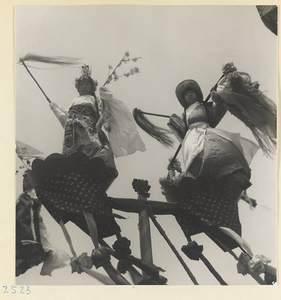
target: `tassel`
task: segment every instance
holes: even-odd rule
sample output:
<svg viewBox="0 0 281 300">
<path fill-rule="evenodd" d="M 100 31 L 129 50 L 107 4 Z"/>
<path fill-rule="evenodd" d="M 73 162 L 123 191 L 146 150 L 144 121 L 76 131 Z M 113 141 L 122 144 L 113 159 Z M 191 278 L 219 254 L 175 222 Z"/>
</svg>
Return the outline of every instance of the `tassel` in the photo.
<svg viewBox="0 0 281 300">
<path fill-rule="evenodd" d="M 79 60 L 78 58 L 74 58 L 61 56 L 55 56 L 51 57 L 47 56 L 42 56 L 29 53 L 22 58 L 20 58 L 20 62 L 30 61 L 37 62 L 52 64 L 63 65 L 72 65 L 79 64 L 78 60 Z"/>
<path fill-rule="evenodd" d="M 173 146 L 173 140 L 167 135 L 171 133 L 171 132 L 167 130 L 157 126 L 152 123 L 144 116 L 144 112 L 136 108 L 133 111 L 133 116 L 136 122 L 141 129 L 142 129 L 152 137 L 162 144 L 169 147 Z M 164 116 L 162 115 L 158 115 L 154 114 L 154 115 L 159 116 Z"/>
<path fill-rule="evenodd" d="M 276 139 L 267 135 L 262 132 L 254 125 L 252 121 L 247 118 L 246 115 L 235 106 L 231 106 L 226 104 L 228 111 L 236 117 L 246 125 L 252 132 L 259 145 L 259 146 L 266 155 L 270 157 L 275 154 L 276 150 Z"/>
</svg>

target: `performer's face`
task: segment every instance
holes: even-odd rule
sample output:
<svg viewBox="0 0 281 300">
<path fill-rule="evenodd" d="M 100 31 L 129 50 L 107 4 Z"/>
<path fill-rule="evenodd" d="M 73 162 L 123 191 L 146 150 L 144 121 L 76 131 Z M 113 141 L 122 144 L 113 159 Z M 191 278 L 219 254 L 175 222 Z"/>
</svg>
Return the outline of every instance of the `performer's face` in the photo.
<svg viewBox="0 0 281 300">
<path fill-rule="evenodd" d="M 194 103 L 198 101 L 198 98 L 196 94 L 193 90 L 187 90 L 184 94 L 184 98 L 185 102 L 187 105 L 188 106 L 189 106 Z"/>
<path fill-rule="evenodd" d="M 91 89 L 92 87 L 90 82 L 86 79 L 82 79 L 80 83 L 79 82 L 79 87 L 78 89 L 79 93 L 81 96 L 84 95 L 89 95 L 91 91 Z"/>
</svg>

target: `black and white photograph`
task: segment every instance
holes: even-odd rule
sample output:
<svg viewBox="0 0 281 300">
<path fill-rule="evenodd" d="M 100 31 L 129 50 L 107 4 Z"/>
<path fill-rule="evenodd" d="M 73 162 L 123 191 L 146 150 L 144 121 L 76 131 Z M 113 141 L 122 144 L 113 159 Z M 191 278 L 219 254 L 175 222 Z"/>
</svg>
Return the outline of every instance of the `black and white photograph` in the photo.
<svg viewBox="0 0 281 300">
<path fill-rule="evenodd" d="M 112 286 L 116 285 L 209 286 L 241 286 L 276 285 L 278 270 L 277 247 L 278 243 L 277 144 L 278 58 L 277 5 L 253 5 L 14 5 L 14 15 L 15 171 L 15 195 L 14 204 L 15 256 L 14 267 L 15 285 L 27 287 L 38 286 Z"/>
</svg>

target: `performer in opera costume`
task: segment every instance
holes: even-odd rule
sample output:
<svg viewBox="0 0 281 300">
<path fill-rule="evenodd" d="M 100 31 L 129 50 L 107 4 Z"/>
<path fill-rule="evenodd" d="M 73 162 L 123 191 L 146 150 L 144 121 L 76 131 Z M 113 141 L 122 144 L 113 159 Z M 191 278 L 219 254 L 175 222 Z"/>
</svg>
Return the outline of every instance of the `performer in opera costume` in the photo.
<svg viewBox="0 0 281 300">
<path fill-rule="evenodd" d="M 252 83 L 249 74 L 237 72 L 233 64 L 228 64 L 223 67 L 224 75 L 218 83 L 217 90 L 212 92 L 213 103 L 203 101 L 203 94 L 197 82 L 193 80 L 185 80 L 176 87 L 176 95 L 184 110 L 182 118 L 174 114 L 170 118 L 169 126 L 182 144 L 182 154 L 184 167 L 183 171 L 180 166 L 171 162 L 168 168 L 170 176 L 160 179 L 163 191 L 168 201 L 176 202 L 180 209 L 176 218 L 187 238 L 197 233 L 204 232 L 214 240 L 233 248 L 237 246 L 235 242 L 219 230 L 220 227 L 226 227 L 241 236 L 241 226 L 238 213 L 238 202 L 242 192 L 251 186 L 250 180 L 251 172 L 249 165 L 258 148 L 256 144 L 243 138 L 238 134 L 215 128 L 228 110 L 246 124 L 252 131 L 260 146 L 265 153 L 269 155 L 274 153 L 276 142 L 276 105 L 260 91 L 257 83 Z M 175 176 L 177 170 L 180 174 Z"/>
<path fill-rule="evenodd" d="M 114 160 L 114 156 L 118 157 L 132 154 L 138 151 L 145 151 L 145 147 L 138 134 L 132 115 L 123 102 L 114 98 L 106 87 L 100 87 L 100 98 L 96 96 L 97 82 L 91 78 L 91 69 L 85 65 L 82 69 L 82 76 L 76 80 L 75 85 L 80 96 L 73 100 L 67 112 L 54 103 L 50 103 L 51 108 L 64 128 L 64 137 L 62 154 L 52 154 L 43 161 L 38 159 L 33 162 L 30 176 L 38 197 L 53 217 L 59 222 L 65 223 L 70 220 L 87 233 L 89 232 L 83 213 L 87 212 L 92 214 L 97 227 L 98 237 L 102 238 L 114 235 L 120 236 L 120 229 L 115 220 L 110 203 L 105 192 L 118 175 Z M 108 132 L 108 137 L 102 129 L 103 126 Z"/>
</svg>

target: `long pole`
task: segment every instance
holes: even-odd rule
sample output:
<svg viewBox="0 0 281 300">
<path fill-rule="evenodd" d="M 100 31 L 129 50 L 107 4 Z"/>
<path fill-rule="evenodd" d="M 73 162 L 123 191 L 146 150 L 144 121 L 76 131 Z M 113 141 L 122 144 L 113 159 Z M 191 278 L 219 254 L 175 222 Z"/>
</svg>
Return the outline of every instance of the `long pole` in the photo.
<svg viewBox="0 0 281 300">
<path fill-rule="evenodd" d="M 170 116 L 168 115 L 158 114 L 154 113 L 146 112 L 141 111 L 142 114 L 150 115 L 160 117 L 170 118 Z"/>
<path fill-rule="evenodd" d="M 30 71 L 27 67 L 24 61 L 22 59 L 21 62 L 26 69 L 27 71 L 35 82 L 39 88 L 46 98 L 49 103 L 51 103 L 51 101 L 45 93 L 39 84 Z"/>
<path fill-rule="evenodd" d="M 156 227 L 160 233 L 164 238 L 176 256 L 187 273 L 194 285 L 199 285 L 196 279 L 193 274 L 188 267 L 178 252 L 175 247 L 171 242 L 167 236 L 165 232 L 161 226 L 156 219 L 156 217 L 151 213 L 150 212 L 149 216 Z"/>
</svg>

